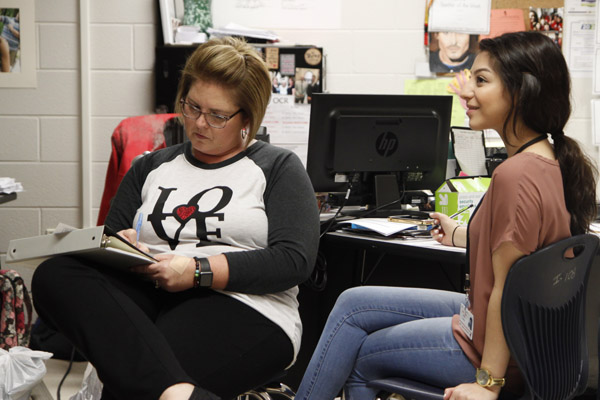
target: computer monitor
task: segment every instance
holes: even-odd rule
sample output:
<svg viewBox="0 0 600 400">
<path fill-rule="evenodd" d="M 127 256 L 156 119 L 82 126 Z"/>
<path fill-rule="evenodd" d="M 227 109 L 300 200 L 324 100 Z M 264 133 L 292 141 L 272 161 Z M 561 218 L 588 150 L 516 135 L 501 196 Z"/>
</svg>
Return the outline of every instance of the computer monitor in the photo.
<svg viewBox="0 0 600 400">
<path fill-rule="evenodd" d="M 338 94 L 322 93 L 312 97 L 307 160 L 307 171 L 316 192 L 346 192 L 351 180 L 354 199 L 348 204 L 373 205 L 377 204 L 375 185 L 377 181 L 397 184 L 396 191 L 402 196 L 403 191 L 435 190 L 445 181 L 447 160 L 452 101 L 452 96 L 416 95 L 390 95 Z"/>
</svg>

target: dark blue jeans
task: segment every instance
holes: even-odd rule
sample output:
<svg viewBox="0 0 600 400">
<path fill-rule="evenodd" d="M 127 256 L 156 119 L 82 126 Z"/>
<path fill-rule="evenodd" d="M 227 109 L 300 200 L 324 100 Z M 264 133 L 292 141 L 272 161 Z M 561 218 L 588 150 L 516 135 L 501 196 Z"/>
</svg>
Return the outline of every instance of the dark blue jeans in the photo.
<svg viewBox="0 0 600 400">
<path fill-rule="evenodd" d="M 463 294 L 440 290 L 388 287 L 365 286 L 349 289 L 340 295 L 330 315 L 297 393 L 296 400 L 316 399 L 323 400 L 333 400 L 344 386 L 346 399 L 353 400 L 375 399 L 376 391 L 365 386 L 368 381 L 388 377 L 401 377 L 418 380 L 442 387 L 451 387 L 461 383 L 474 382 L 475 368 L 470 362 L 454 338 L 451 327 L 451 316 L 459 313 L 460 305 L 467 297 Z"/>
</svg>

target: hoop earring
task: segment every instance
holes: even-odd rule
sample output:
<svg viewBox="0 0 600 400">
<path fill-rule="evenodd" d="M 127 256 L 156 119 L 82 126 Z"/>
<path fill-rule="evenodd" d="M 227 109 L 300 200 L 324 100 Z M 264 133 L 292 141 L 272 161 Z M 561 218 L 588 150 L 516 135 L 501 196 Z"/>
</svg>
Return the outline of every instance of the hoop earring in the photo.
<svg viewBox="0 0 600 400">
<path fill-rule="evenodd" d="M 245 128 L 241 130 L 241 135 L 243 140 L 245 140 L 247 136 L 248 133 L 246 128 Z"/>
</svg>

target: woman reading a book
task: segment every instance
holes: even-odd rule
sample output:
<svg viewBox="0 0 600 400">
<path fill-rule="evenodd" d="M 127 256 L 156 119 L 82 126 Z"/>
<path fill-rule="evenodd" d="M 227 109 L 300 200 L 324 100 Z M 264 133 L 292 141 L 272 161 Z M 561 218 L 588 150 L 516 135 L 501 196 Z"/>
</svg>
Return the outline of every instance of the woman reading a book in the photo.
<svg viewBox="0 0 600 400">
<path fill-rule="evenodd" d="M 136 161 L 122 181 L 105 223 L 143 250 L 150 252 L 159 262 L 125 271 L 63 255 L 46 261 L 36 270 L 32 285 L 36 309 L 44 321 L 64 334 L 97 370 L 104 387 L 102 399 L 229 399 L 268 380 L 291 364 L 299 351 L 301 328 L 297 299 L 298 285 L 309 277 L 316 259 L 319 231 L 318 209 L 311 184 L 300 159 L 291 152 L 254 139 L 269 101 L 272 86 L 267 68 L 255 49 L 239 39 L 213 39 L 200 46 L 187 60 L 179 86 L 176 105 L 189 141 L 148 154 Z"/>
<path fill-rule="evenodd" d="M 563 238 L 586 232 L 596 215 L 596 171 L 574 140 L 565 136 L 563 130 L 571 112 L 569 71 L 560 49 L 547 36 L 532 32 L 519 32 L 481 41 L 470 79 L 460 92 L 467 105 L 471 129 L 496 129 L 505 143 L 509 158 L 494 170 L 489 189 L 471 218 L 468 229 L 443 214 L 431 214 L 442 226 L 431 233 L 435 239 L 447 246 L 469 246 L 469 266 L 471 273 L 471 289 L 468 294 L 428 289 L 366 286 L 347 290 L 340 296 L 330 315 L 296 396 L 297 400 L 315 399 L 332 400 L 344 386 L 347 399 L 374 399 L 377 391 L 366 386 L 367 381 L 388 377 L 402 377 L 445 388 L 444 399 L 497 399 L 501 390 L 516 393 L 522 390 L 522 378 L 505 342 L 500 317 L 500 301 L 507 272 L 516 260 Z"/>
</svg>

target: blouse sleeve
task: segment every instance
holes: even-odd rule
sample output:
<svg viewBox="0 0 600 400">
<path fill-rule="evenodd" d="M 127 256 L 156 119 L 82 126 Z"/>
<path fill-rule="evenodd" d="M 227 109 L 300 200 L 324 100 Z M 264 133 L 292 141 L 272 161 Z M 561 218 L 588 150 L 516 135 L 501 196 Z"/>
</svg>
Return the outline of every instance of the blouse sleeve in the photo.
<svg viewBox="0 0 600 400">
<path fill-rule="evenodd" d="M 493 218 L 491 226 L 491 249 L 493 253 L 503 242 L 510 242 L 523 253 L 528 254 L 536 250 L 539 241 L 541 226 L 543 217 L 540 194 L 535 179 L 522 163 L 507 164 L 505 168 L 498 168 L 493 177 L 492 192 L 490 193 L 492 204 L 492 214 Z"/>
</svg>

